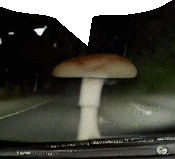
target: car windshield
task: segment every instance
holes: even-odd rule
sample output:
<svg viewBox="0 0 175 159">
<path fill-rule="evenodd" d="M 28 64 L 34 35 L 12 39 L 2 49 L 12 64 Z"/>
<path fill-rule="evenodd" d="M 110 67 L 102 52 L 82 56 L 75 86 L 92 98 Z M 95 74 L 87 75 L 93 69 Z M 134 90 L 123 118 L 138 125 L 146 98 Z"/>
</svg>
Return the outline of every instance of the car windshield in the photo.
<svg viewBox="0 0 175 159">
<path fill-rule="evenodd" d="M 93 18 L 91 28 L 88 46 L 85 44 L 57 20 L 49 17 L 16 13 L 2 9 L 0 10 L 3 14 L 7 14 L 0 27 L 0 47 L 1 55 L 0 69 L 1 73 L 0 84 L 0 140 L 5 141 L 36 142 L 57 142 L 120 137 L 125 136 L 144 136 L 158 134 L 174 134 L 175 130 L 174 126 L 175 120 L 175 74 L 174 70 L 175 66 L 175 17 L 173 5 L 167 5 L 152 11 L 134 15 L 116 16 L 98 16 Z M 97 66 L 101 61 L 95 63 L 87 62 L 83 65 L 80 57 L 86 57 L 93 54 L 93 57 L 102 53 L 106 57 L 119 57 L 128 60 L 137 70 L 137 75 L 130 76 L 114 77 L 115 72 L 126 73 L 128 68 L 122 71 L 124 66 L 118 66 L 118 62 L 104 58 L 102 65 Z M 60 76 L 57 66 L 73 58 L 74 63 L 65 63 L 65 76 Z M 88 71 L 84 74 L 80 76 L 79 72 L 84 72 L 93 66 L 93 70 L 98 70 L 92 77 L 86 76 Z M 53 76 L 53 71 L 56 67 L 56 72 Z M 97 74 L 102 72 L 103 76 Z"/>
</svg>

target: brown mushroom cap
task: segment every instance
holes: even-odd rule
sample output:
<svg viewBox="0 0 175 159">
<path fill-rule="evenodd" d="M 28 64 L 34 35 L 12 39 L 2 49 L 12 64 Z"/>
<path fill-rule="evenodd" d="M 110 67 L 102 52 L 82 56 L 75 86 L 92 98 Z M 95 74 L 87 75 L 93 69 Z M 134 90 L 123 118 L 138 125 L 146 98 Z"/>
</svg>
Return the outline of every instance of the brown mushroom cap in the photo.
<svg viewBox="0 0 175 159">
<path fill-rule="evenodd" d="M 137 70 L 135 66 L 127 59 L 121 56 L 112 54 L 92 54 L 90 55 L 82 56 L 70 59 L 62 62 L 56 66 L 52 72 L 52 75 L 56 77 L 67 77 L 80 78 L 84 77 L 101 78 L 132 78 L 136 76 L 137 74 Z"/>
</svg>

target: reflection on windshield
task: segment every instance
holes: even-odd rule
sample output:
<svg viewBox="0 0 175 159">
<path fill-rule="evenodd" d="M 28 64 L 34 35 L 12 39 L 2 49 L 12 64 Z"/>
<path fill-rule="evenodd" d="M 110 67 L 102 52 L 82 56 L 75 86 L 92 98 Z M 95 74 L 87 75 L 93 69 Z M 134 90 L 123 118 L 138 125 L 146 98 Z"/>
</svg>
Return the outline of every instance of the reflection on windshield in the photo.
<svg viewBox="0 0 175 159">
<path fill-rule="evenodd" d="M 26 29 L 21 31 L 21 26 L 10 35 L 7 33 L 12 33 L 12 28 L 0 35 L 0 48 L 2 53 L 0 70 L 2 77 L 0 81 L 0 140 L 8 141 L 39 142 L 73 141 L 100 138 L 109 138 L 121 137 L 125 135 L 132 135 L 141 136 L 157 134 L 174 134 L 175 113 L 174 82 L 175 77 L 174 70 L 174 42 L 174 27 L 173 23 L 174 15 L 169 16 L 166 9 L 165 17 L 161 17 L 161 12 L 143 14 L 127 17 L 130 22 L 124 20 L 119 16 L 114 17 L 122 24 L 118 28 L 114 22 L 102 16 L 93 19 L 89 44 L 88 48 L 57 21 L 59 27 L 57 28 L 53 25 L 54 21 L 49 25 L 47 19 L 42 19 L 42 25 L 36 26 L 30 30 L 31 26 Z M 68 66 L 67 77 L 56 77 L 51 74 L 56 66 L 64 61 L 77 58 L 81 56 L 86 56 L 93 53 L 98 54 L 102 53 L 122 56 L 132 62 L 137 70 L 137 76 L 132 78 L 114 77 L 107 77 L 104 75 L 100 80 L 98 79 L 88 82 L 81 76 L 69 77 L 73 73 L 71 70 L 75 70 L 84 62 L 80 61 L 76 66 Z M 98 97 L 97 105 L 98 109 L 83 111 L 80 103 L 89 106 L 88 109 L 93 107 L 92 100 L 97 100 L 93 98 Z M 112 59 L 107 65 L 107 71 L 125 73 L 118 66 L 112 67 Z M 37 36 L 33 29 L 42 27 L 48 24 L 48 26 L 41 36 Z M 101 72 L 100 66 L 100 62 L 90 64 L 88 73 L 93 70 L 91 66 L 95 66 L 98 76 Z M 81 96 L 82 84 L 83 83 L 87 92 Z M 84 123 L 80 132 L 81 118 Z M 82 133 L 89 134 L 85 137 L 81 137 Z M 130 24 L 128 28 L 125 28 L 126 24 Z M 85 69 L 81 66 L 80 72 Z M 94 87 L 88 93 L 92 85 Z M 100 95 L 95 92 L 101 91 Z M 151 14 L 152 19 L 148 18 Z M 33 19 L 31 16 L 30 23 Z M 97 86 L 102 81 L 101 85 Z"/>
</svg>

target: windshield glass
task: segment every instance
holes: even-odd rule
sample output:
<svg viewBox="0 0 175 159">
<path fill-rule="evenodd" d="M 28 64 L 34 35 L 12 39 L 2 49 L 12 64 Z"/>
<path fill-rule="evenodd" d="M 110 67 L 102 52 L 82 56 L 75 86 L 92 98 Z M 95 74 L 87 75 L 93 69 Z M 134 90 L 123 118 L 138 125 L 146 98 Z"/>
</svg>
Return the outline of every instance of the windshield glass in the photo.
<svg viewBox="0 0 175 159">
<path fill-rule="evenodd" d="M 83 43 L 56 19 L 48 17 L 14 13 L 9 11 L 0 28 L 0 45 L 1 55 L 0 69 L 1 73 L 0 86 L 0 140 L 7 141 L 36 142 L 48 142 L 71 141 L 105 138 L 113 138 L 127 135 L 144 136 L 158 134 L 174 134 L 175 112 L 175 83 L 174 85 L 175 75 L 174 71 L 175 65 L 175 17 L 173 5 L 166 5 L 161 8 L 148 12 L 135 15 L 117 16 L 103 16 L 93 17 L 92 22 L 88 47 Z M 107 59 L 113 55 L 118 55 L 127 60 L 137 69 L 137 75 L 130 76 L 120 76 L 121 73 L 127 74 L 128 69 L 125 65 L 119 66 L 118 61 L 112 60 L 116 58 Z M 80 56 L 86 57 L 90 54 L 94 55 L 91 59 L 97 55 L 104 53 L 106 58 L 98 60 L 82 62 Z M 59 65 L 75 57 L 74 61 L 63 65 L 66 69 L 62 72 L 67 75 L 62 76 L 58 73 Z M 53 70 L 57 68 L 55 73 L 53 76 Z M 2 13 L 8 12 L 3 9 Z M 80 76 L 80 72 L 85 74 Z M 92 71 L 96 71 L 93 75 Z"/>
</svg>

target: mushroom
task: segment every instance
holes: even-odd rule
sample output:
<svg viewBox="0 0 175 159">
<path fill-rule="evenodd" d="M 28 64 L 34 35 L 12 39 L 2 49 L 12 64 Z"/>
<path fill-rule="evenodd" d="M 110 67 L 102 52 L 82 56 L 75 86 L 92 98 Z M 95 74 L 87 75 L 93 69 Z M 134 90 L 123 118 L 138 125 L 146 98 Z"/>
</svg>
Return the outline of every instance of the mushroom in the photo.
<svg viewBox="0 0 175 159">
<path fill-rule="evenodd" d="M 100 103 L 100 99 L 103 85 L 106 78 L 134 78 L 137 74 L 137 70 L 133 64 L 127 59 L 121 56 L 114 54 L 91 54 L 89 55 L 76 57 L 62 62 L 55 67 L 52 72 L 52 75 L 56 77 L 64 77 L 83 78 L 82 80 L 79 100 L 79 104 L 81 112 L 80 115 L 80 121 L 78 133 L 78 140 L 85 140 L 97 138 L 101 138 L 98 126 L 98 110 Z"/>
</svg>

